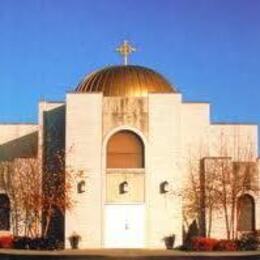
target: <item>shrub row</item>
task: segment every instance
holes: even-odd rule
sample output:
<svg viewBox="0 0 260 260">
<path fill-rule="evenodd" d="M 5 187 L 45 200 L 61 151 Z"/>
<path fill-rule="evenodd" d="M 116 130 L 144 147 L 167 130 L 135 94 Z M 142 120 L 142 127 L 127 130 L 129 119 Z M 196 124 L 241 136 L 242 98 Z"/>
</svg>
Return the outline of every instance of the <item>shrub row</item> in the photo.
<svg viewBox="0 0 260 260">
<path fill-rule="evenodd" d="M 187 250 L 202 251 L 241 251 L 256 250 L 258 245 L 258 244 L 257 240 L 255 236 L 251 234 L 246 234 L 248 235 L 242 235 L 240 239 L 236 240 L 225 240 L 223 239 L 219 240 L 211 238 L 200 237 L 196 237 L 192 238 L 191 243 L 191 245 L 183 248 Z"/>
<path fill-rule="evenodd" d="M 237 250 L 237 246 L 235 242 L 234 241 L 226 240 L 219 240 L 210 238 L 200 237 L 196 237 L 192 239 L 192 250 L 197 251 L 235 251 Z"/>
<path fill-rule="evenodd" d="M 242 251 L 255 250 L 258 248 L 258 244 L 259 242 L 256 235 L 254 234 L 245 234 L 244 236 L 243 234 L 239 240 L 236 240 L 236 242 L 238 249 Z"/>
<path fill-rule="evenodd" d="M 0 248 L 12 248 L 13 242 L 13 237 L 9 235 L 4 235 L 0 237 Z"/>
<path fill-rule="evenodd" d="M 9 236 L 5 235 L 7 236 L 1 236 L 0 239 L 0 248 L 6 248 L 23 249 L 48 250 L 61 249 L 63 246 L 60 242 L 55 239 L 51 237 L 47 238 L 43 238 L 39 237 L 38 238 L 20 237 L 15 237 Z"/>
</svg>

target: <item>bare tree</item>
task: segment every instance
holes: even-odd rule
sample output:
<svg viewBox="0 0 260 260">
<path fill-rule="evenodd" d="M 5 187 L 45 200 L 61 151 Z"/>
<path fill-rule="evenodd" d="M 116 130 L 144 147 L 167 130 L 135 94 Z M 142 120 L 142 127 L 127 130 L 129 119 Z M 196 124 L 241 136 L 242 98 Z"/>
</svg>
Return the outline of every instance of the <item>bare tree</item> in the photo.
<svg viewBox="0 0 260 260">
<path fill-rule="evenodd" d="M 78 173 L 60 168 L 58 171 L 49 173 L 45 172 L 42 176 L 39 165 L 39 160 L 35 158 L 20 158 L 12 161 L 0 163 L 1 183 L 1 188 L 9 197 L 11 204 L 11 220 L 13 232 L 14 235 L 19 235 L 35 237 L 42 236 L 46 237 L 49 231 L 51 221 L 54 216 L 56 209 L 64 216 L 66 210 L 70 210 L 75 203 L 71 195 L 78 179 L 82 177 L 83 172 Z M 60 161 L 64 160 L 60 153 L 57 157 Z"/>
<path fill-rule="evenodd" d="M 0 167 L 2 169 L 4 169 L 3 174 L 2 188 L 9 198 L 11 203 L 12 218 L 11 220 L 12 224 L 13 234 L 16 235 L 22 234 L 26 236 L 33 232 L 40 232 L 35 228 L 39 226 L 34 223 L 39 219 L 38 215 L 40 211 L 40 189 L 41 181 L 40 177 L 38 173 L 38 167 L 36 159 L 28 158 L 20 158 L 12 161 L 6 162 L 1 162 Z M 38 235 L 36 234 L 30 234 L 33 235 Z M 33 229 L 34 225 L 35 229 Z"/>
<path fill-rule="evenodd" d="M 213 157 L 209 154 L 197 152 L 199 155 L 191 156 L 187 162 L 188 166 L 189 183 L 184 188 L 183 194 L 185 207 L 184 218 L 198 217 L 200 225 L 201 235 L 209 236 L 211 235 L 213 216 L 223 217 L 226 229 L 227 239 L 233 239 L 237 237 L 236 216 L 239 211 L 238 197 L 250 191 L 255 192 L 259 189 L 255 180 L 257 176 L 256 162 L 254 156 L 253 146 L 249 139 L 243 137 L 243 141 L 240 135 L 235 135 L 231 138 L 222 132 L 214 148 L 215 152 Z M 200 160 L 200 167 L 197 166 Z"/>
</svg>

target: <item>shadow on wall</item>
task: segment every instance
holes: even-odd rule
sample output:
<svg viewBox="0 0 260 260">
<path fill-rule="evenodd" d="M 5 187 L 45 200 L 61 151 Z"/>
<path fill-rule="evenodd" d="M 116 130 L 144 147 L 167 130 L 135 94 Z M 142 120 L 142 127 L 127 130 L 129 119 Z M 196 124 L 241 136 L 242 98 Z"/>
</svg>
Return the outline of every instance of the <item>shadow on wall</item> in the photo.
<svg viewBox="0 0 260 260">
<path fill-rule="evenodd" d="M 43 139 L 44 137 L 43 148 L 43 172 L 44 180 L 48 180 L 43 182 L 43 191 L 46 197 L 51 193 L 55 196 L 55 201 L 63 200 L 64 195 L 62 189 L 58 188 L 65 184 L 65 113 L 65 105 L 62 105 L 51 110 L 45 111 L 43 115 L 44 123 L 44 132 Z M 50 222 L 47 235 L 49 237 L 55 237 L 59 242 L 64 243 L 64 228 L 65 222 L 64 215 L 59 208 L 52 204 L 52 209 L 51 209 L 53 213 Z M 43 209 L 43 215 L 45 219 L 43 225 L 43 229 L 45 228 L 47 221 L 47 209 Z M 58 173 L 59 177 L 56 177 Z"/>
<path fill-rule="evenodd" d="M 56 159 L 60 156 L 64 157 L 65 147 L 65 106 L 63 105 L 48 111 L 43 112 L 44 130 L 43 139 L 44 137 L 43 146 L 43 155 L 44 167 L 43 169 L 45 172 L 60 171 L 64 166 L 59 159 L 58 163 Z"/>
<path fill-rule="evenodd" d="M 37 155 L 38 143 L 38 132 L 36 131 L 34 132 L 29 134 L 18 138 L 8 142 L 0 145 L 0 161 L 8 161 L 12 160 L 16 158 L 25 158 L 34 157 Z"/>
</svg>

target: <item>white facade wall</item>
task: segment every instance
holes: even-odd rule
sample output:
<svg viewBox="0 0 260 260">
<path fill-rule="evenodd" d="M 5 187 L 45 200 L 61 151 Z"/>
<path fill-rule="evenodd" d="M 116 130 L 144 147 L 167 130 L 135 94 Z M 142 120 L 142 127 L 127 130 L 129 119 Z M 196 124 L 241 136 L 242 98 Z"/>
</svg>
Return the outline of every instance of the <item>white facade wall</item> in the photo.
<svg viewBox="0 0 260 260">
<path fill-rule="evenodd" d="M 209 135 L 210 152 L 211 156 L 228 156 L 232 157 L 232 160 L 237 161 L 255 161 L 258 155 L 258 130 L 257 125 L 243 124 L 210 124 Z"/>
<path fill-rule="evenodd" d="M 205 103 L 182 103 L 182 126 L 181 130 L 182 146 L 182 151 L 183 181 L 184 185 L 191 185 L 190 183 L 191 173 L 197 177 L 199 176 L 200 168 L 199 162 L 202 157 L 229 157 L 233 161 L 255 161 L 258 153 L 257 149 L 258 143 L 257 137 L 258 135 L 256 125 L 239 124 L 210 124 L 210 115 L 209 104 Z M 218 238 L 226 238 L 226 231 L 224 213 L 220 211 L 214 212 L 213 216 L 211 236 Z M 255 193 L 256 211 L 256 217 L 259 210 L 259 198 Z M 256 229 L 259 225 L 259 220 L 256 220 Z"/>
<path fill-rule="evenodd" d="M 66 127 L 66 170 L 75 172 L 76 175 L 78 171 L 83 171 L 86 176 L 82 178 L 86 181 L 86 192 L 78 194 L 75 185 L 75 192 L 72 197 L 76 202 L 74 208 L 66 213 L 65 223 L 65 234 L 66 246 L 69 247 L 68 238 L 74 231 L 82 237 L 80 245 L 83 248 L 94 248 L 101 247 L 101 240 L 102 236 L 101 232 L 102 218 L 101 213 L 102 205 L 101 182 L 101 168 L 102 124 L 102 94 L 67 94 Z"/>
<path fill-rule="evenodd" d="M 34 124 L 0 124 L 0 161 L 10 161 L 19 158 L 24 157 L 28 158 L 37 156 L 38 148 L 37 144 L 38 132 L 38 125 Z"/>
<path fill-rule="evenodd" d="M 205 148 L 207 145 L 207 133 L 210 123 L 210 107 L 208 103 L 182 103 L 181 108 L 181 134 L 183 153 L 192 153 L 190 154 L 199 153 L 205 153 Z"/>
<path fill-rule="evenodd" d="M 187 166 L 188 160 L 195 160 L 195 167 L 199 173 L 199 158 L 211 156 L 224 156 L 215 148 L 221 134 L 225 136 L 227 142 L 230 147 L 228 155 L 238 159 L 235 155 L 230 153 L 237 144 L 235 136 L 239 136 L 239 145 L 245 149 L 250 142 L 251 158 L 255 158 L 257 154 L 257 127 L 252 125 L 210 125 L 210 108 L 208 103 L 182 103 L 180 94 L 149 94 L 147 101 L 147 130 L 141 134 L 147 136 L 146 150 L 145 181 L 145 199 L 144 204 L 146 208 L 145 217 L 145 247 L 152 248 L 160 248 L 165 247 L 162 238 L 172 233 L 176 235 L 176 245 L 180 245 L 182 241 L 182 228 L 183 224 L 182 213 L 182 199 L 180 195 L 183 183 L 185 186 L 190 178 Z M 82 94 L 72 93 L 67 95 L 66 134 L 66 160 L 67 170 L 82 171 L 86 172 L 86 193 L 78 194 L 75 189 L 74 199 L 78 202 L 71 212 L 66 213 L 66 243 L 68 236 L 75 232 L 82 236 L 81 248 L 104 247 L 105 205 L 105 177 L 106 171 L 105 167 L 106 151 L 104 139 L 107 134 L 105 130 L 108 126 L 111 132 L 124 129 L 139 128 L 139 124 L 135 124 L 131 117 L 119 115 L 124 118 L 121 124 L 112 117 L 109 121 L 109 110 L 101 111 L 104 107 L 102 94 Z M 215 220 L 212 229 L 212 237 L 223 237 L 225 229 L 222 214 L 214 216 Z M 164 181 L 170 182 L 171 192 L 164 194 L 159 193 L 159 185 Z M 111 98 L 110 104 L 114 103 Z M 104 121 L 104 112 L 106 116 Z"/>
<path fill-rule="evenodd" d="M 38 131 L 38 125 L 34 124 L 0 124 L 0 145 L 2 145 L 8 142 L 10 142 L 18 139 L 27 135 L 29 135 L 37 131 Z"/>
<path fill-rule="evenodd" d="M 181 164 L 183 185 L 188 185 L 190 178 L 191 170 L 199 172 L 200 159 L 208 155 L 209 149 L 208 141 L 210 121 L 210 105 L 207 103 L 182 103 L 181 108 L 181 132 L 180 136 L 181 140 Z"/>
<path fill-rule="evenodd" d="M 182 198 L 174 193 L 181 189 L 181 173 L 179 165 L 181 148 L 180 124 L 181 94 L 151 94 L 148 96 L 149 118 L 149 124 L 148 153 L 148 157 L 146 179 L 146 196 L 147 218 L 147 247 L 160 248 L 164 247 L 162 238 L 173 233 L 176 235 L 176 240 L 175 245 L 180 245 L 182 242 Z M 159 193 L 159 185 L 164 181 L 168 181 L 171 187 L 171 192 L 164 194 Z"/>
</svg>

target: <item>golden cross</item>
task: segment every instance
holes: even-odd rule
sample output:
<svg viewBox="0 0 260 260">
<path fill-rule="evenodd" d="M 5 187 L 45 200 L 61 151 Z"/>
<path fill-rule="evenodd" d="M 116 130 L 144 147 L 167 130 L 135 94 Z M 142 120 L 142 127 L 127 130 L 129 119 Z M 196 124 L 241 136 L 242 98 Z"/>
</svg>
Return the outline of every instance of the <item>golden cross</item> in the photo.
<svg viewBox="0 0 260 260">
<path fill-rule="evenodd" d="M 127 65 L 128 63 L 128 56 L 133 52 L 137 50 L 129 44 L 128 41 L 124 40 L 123 44 L 122 44 L 115 50 L 118 51 L 121 56 L 123 56 L 124 61 L 124 65 Z"/>
</svg>

